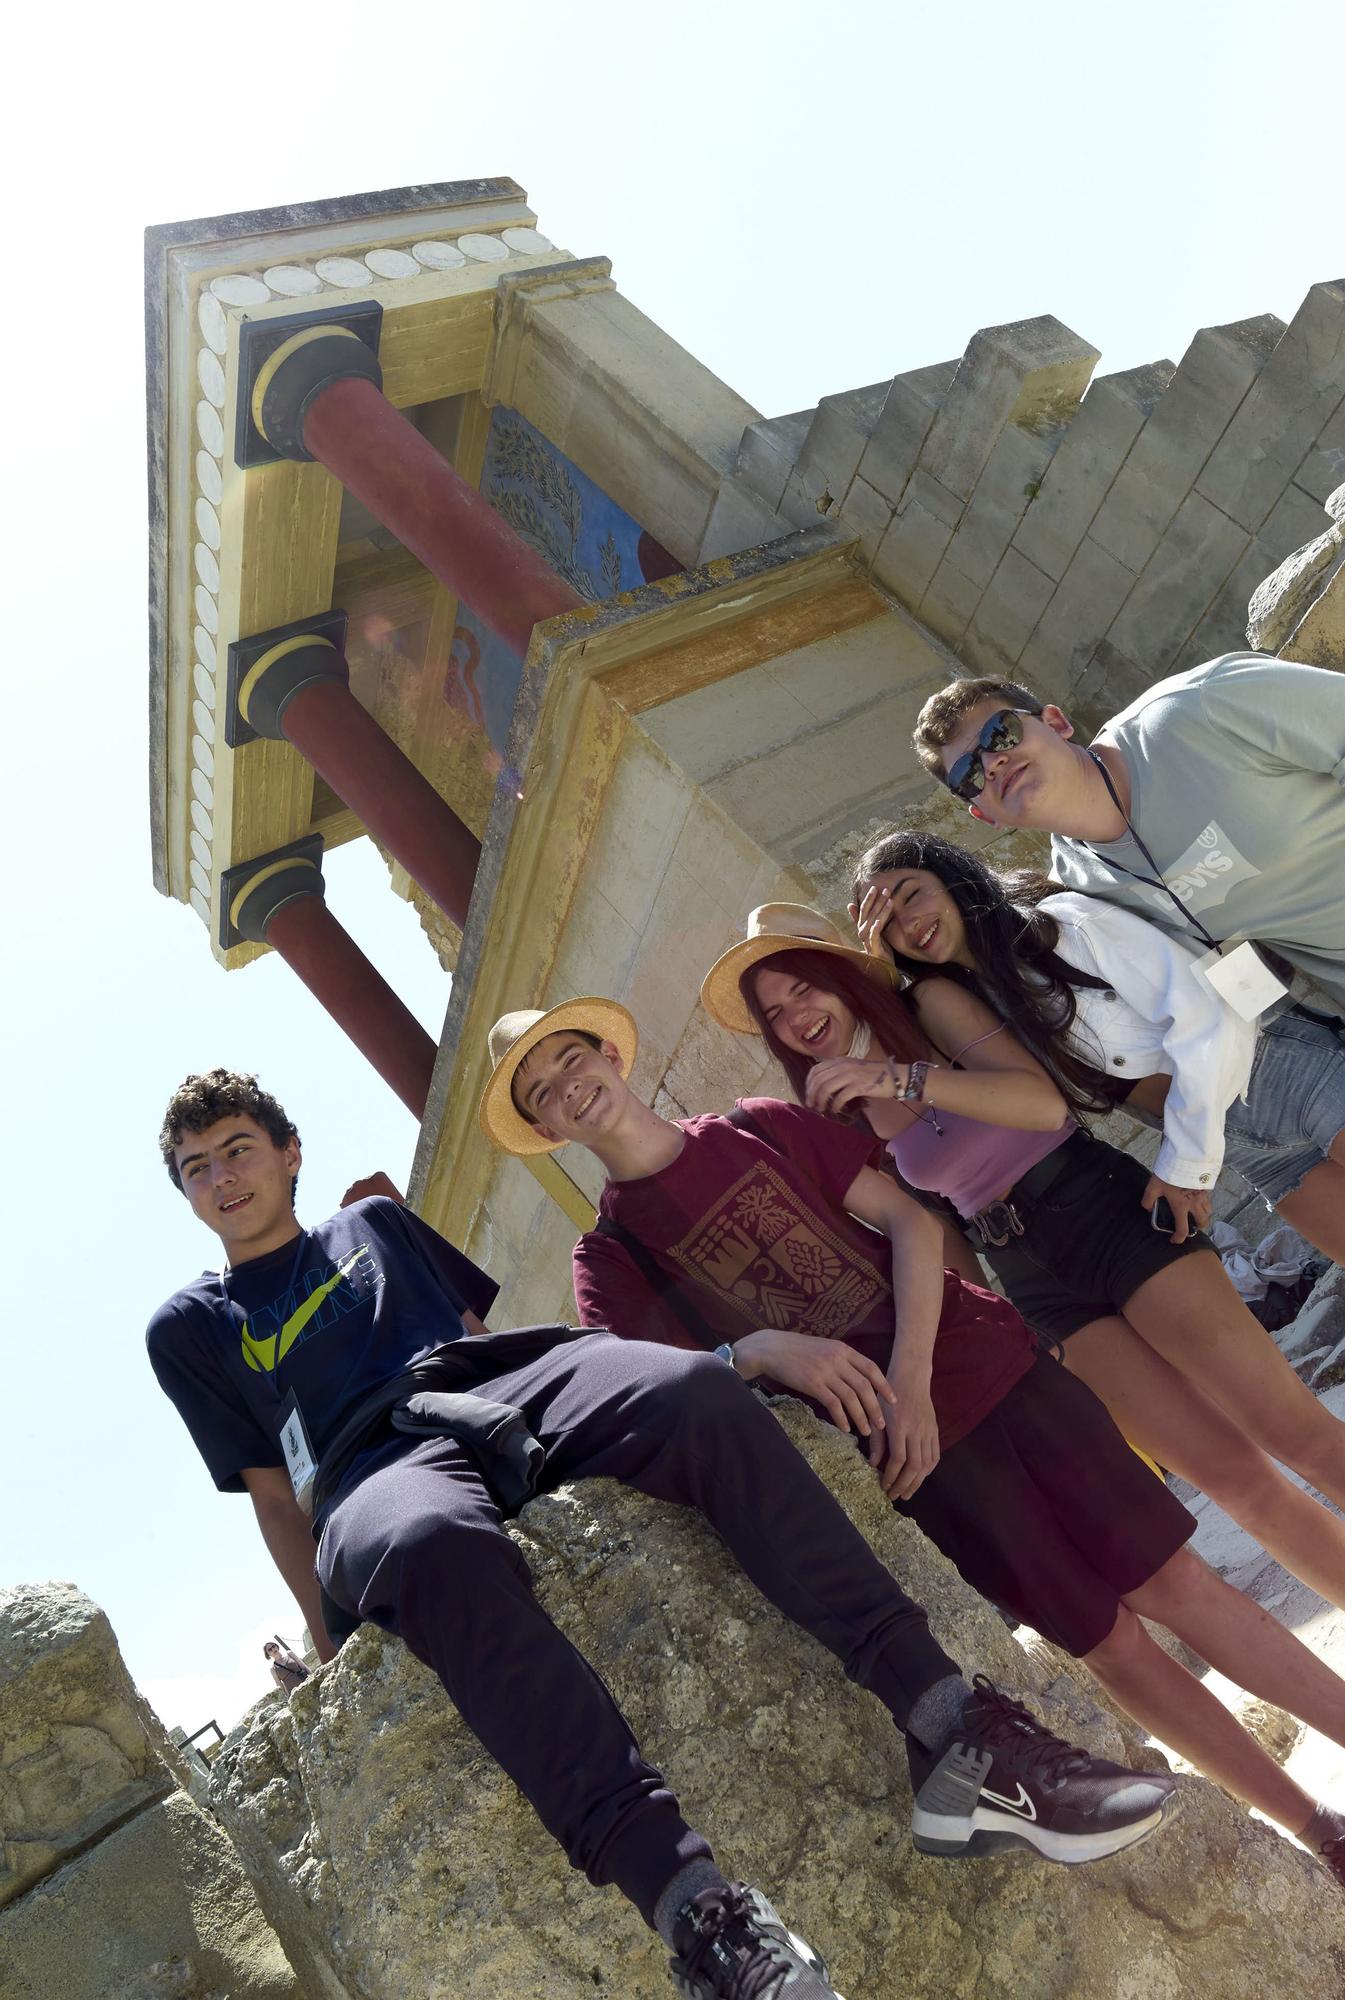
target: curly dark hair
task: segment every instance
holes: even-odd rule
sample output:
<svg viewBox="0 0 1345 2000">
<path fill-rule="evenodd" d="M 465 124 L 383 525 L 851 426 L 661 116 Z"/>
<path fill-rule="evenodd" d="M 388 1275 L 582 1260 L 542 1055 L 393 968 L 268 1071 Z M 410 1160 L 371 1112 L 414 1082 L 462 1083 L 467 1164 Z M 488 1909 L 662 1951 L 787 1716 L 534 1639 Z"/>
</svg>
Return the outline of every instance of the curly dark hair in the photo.
<svg viewBox="0 0 1345 2000">
<path fill-rule="evenodd" d="M 174 1186 L 184 1192 L 175 1159 L 175 1149 L 186 1134 L 201 1132 L 234 1113 L 251 1117 L 279 1149 L 299 1137 L 297 1129 L 275 1097 L 262 1089 L 254 1075 L 216 1068 L 201 1074 L 189 1074 L 171 1095 L 159 1133 L 160 1152 Z M 291 1187 L 297 1186 L 297 1172 Z"/>
<path fill-rule="evenodd" d="M 941 753 L 969 712 L 983 701 L 995 696 L 1005 706 L 1034 715 L 1041 715 L 1043 705 L 1039 698 L 1019 683 L 995 677 L 960 678 L 927 699 L 917 718 L 912 739 L 917 755 L 927 771 L 942 782 L 944 775 Z"/>
<path fill-rule="evenodd" d="M 853 899 L 859 903 L 873 876 L 895 870 L 919 870 L 935 875 L 950 893 L 964 921 L 976 972 L 951 964 L 932 966 L 893 951 L 894 963 L 914 981 L 937 975 L 959 982 L 996 1010 L 1057 1083 L 1071 1112 L 1077 1115 L 1110 1111 L 1127 1096 L 1132 1084 L 1083 1059 L 1069 1036 L 1077 1016 L 1077 988 L 1110 990 L 1105 980 L 1071 966 L 1056 953 L 1060 927 L 1038 903 L 1060 889 L 1039 871 L 1026 869 L 995 871 L 977 856 L 936 834 L 906 829 L 883 837 L 866 851 L 857 863 Z"/>
<path fill-rule="evenodd" d="M 856 1017 L 867 1022 L 881 1051 L 902 1063 L 929 1058 L 933 1049 L 905 1000 L 851 961 L 835 953 L 811 951 L 803 946 L 774 953 L 752 965 L 739 979 L 739 991 L 770 1051 L 785 1072 L 797 1101 L 804 1102 L 807 1076 L 814 1061 L 787 1047 L 767 1022 L 756 992 L 756 975 L 765 968 L 790 973 L 841 999 Z"/>
</svg>

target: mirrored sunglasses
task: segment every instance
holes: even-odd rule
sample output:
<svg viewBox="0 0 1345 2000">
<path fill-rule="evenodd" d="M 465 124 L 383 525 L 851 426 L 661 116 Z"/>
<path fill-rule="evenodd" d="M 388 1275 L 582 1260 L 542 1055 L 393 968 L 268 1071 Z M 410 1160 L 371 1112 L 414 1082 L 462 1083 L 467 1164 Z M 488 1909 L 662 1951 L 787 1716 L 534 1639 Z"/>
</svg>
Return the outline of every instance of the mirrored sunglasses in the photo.
<svg viewBox="0 0 1345 2000">
<path fill-rule="evenodd" d="M 1000 752 L 1018 746 L 1023 738 L 1023 717 L 1021 711 L 1005 709 L 990 717 L 980 730 L 976 746 L 956 760 L 945 776 L 944 782 L 949 790 L 967 802 L 973 802 L 984 788 L 986 780 L 983 759 L 984 754 Z"/>
</svg>

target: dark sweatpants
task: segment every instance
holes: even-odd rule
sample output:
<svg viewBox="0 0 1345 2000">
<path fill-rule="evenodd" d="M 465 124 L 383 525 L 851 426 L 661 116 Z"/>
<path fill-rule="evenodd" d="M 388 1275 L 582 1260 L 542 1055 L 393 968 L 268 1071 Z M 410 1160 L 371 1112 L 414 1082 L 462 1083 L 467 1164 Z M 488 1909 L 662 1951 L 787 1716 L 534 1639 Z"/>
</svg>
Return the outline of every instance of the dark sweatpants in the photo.
<svg viewBox="0 0 1345 2000">
<path fill-rule="evenodd" d="M 453 1439 L 419 1443 L 373 1471 L 335 1505 L 323 1531 L 317 1564 L 321 1583 L 338 1606 L 395 1632 L 437 1673 L 465 1721 L 534 1806 L 542 1822 L 594 1884 L 615 1883 L 650 1922 L 657 1897 L 683 1863 L 710 1850 L 685 1821 L 658 1771 L 646 1763 L 604 1683 L 542 1610 L 481 1474 Z M 557 1346 L 523 1366 L 472 1381 L 482 1396 L 517 1407 L 546 1450 L 543 1491 L 582 1477 L 612 1476 L 654 1497 L 699 1507 L 764 1594 L 837 1655 L 850 1678 L 880 1698 L 901 1728 L 920 1693 L 958 1669 L 931 1637 L 923 1610 L 906 1597 L 758 1399 L 717 1357 L 593 1333 Z"/>
</svg>

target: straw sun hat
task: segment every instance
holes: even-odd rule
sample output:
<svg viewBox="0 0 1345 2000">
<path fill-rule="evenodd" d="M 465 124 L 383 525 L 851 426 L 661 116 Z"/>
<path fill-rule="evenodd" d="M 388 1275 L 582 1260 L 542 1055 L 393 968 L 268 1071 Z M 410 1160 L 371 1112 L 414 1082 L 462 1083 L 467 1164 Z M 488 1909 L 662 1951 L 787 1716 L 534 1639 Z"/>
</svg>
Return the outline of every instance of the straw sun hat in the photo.
<svg viewBox="0 0 1345 2000">
<path fill-rule="evenodd" d="M 740 978 L 751 967 L 775 954 L 795 948 L 833 953 L 848 959 L 893 989 L 904 982 L 891 962 L 873 957 L 860 948 L 845 942 L 837 926 L 823 914 L 805 906 L 788 903 L 774 903 L 756 907 L 748 917 L 746 937 L 727 951 L 712 965 L 701 986 L 701 1000 L 707 1011 L 726 1028 L 741 1033 L 760 1034 L 760 1027 L 750 1012 L 740 990 Z"/>
<path fill-rule="evenodd" d="M 547 1139 L 515 1109 L 510 1090 L 517 1068 L 530 1051 L 547 1036 L 567 1030 L 594 1035 L 613 1044 L 621 1056 L 624 1074 L 628 1077 L 637 1053 L 638 1035 L 635 1020 L 626 1008 L 611 1000 L 590 997 L 573 1000 L 547 1010 L 528 1009 L 512 1012 L 497 1020 L 488 1037 L 492 1072 L 481 1099 L 479 1113 L 480 1126 L 493 1144 L 512 1154 L 522 1156 L 551 1152 L 559 1142 Z"/>
</svg>

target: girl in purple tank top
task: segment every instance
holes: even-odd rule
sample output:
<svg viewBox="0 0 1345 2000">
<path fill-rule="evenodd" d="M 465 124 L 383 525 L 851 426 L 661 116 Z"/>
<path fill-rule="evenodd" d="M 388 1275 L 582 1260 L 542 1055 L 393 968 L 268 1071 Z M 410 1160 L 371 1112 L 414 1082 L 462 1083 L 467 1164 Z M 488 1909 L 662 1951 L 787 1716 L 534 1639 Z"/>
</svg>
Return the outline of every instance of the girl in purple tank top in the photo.
<svg viewBox="0 0 1345 2000">
<path fill-rule="evenodd" d="M 896 967 L 848 947 L 827 919 L 813 914 L 803 937 L 757 935 L 723 956 L 701 990 L 707 1008 L 727 1027 L 762 1034 L 800 1100 L 831 1116 L 862 1117 L 887 1147 L 905 1181 L 950 1197 L 976 1233 L 979 1250 L 1028 1324 L 1063 1344 L 1063 1360 L 1103 1401 L 1126 1436 L 1153 1459 L 1211 1495 L 1282 1564 L 1332 1603 L 1345 1606 L 1345 1523 L 1284 1477 L 1272 1460 L 1288 1464 L 1320 1492 L 1345 1507 L 1345 1427 L 1313 1397 L 1239 1298 L 1206 1238 L 1193 1232 L 1180 1242 L 1154 1228 L 1140 1201 L 1149 1177 L 1141 1163 L 1083 1130 L 1073 1115 L 1098 1106 L 1068 1080 L 1049 1073 L 967 982 L 933 974 L 900 991 Z M 933 880 L 890 885 L 894 897 L 921 898 L 918 927 L 961 944 L 966 924 L 946 884 Z"/>
</svg>

